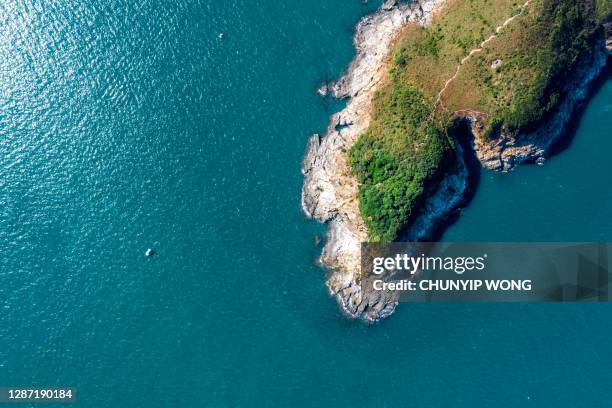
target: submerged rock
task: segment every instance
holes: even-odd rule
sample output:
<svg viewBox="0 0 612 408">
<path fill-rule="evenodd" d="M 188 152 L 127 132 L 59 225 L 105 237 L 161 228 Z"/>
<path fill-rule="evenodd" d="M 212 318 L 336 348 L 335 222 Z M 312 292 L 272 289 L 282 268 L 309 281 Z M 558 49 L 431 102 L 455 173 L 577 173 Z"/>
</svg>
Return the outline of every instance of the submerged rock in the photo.
<svg viewBox="0 0 612 408">
<path fill-rule="evenodd" d="M 323 83 L 316 91 L 320 96 L 325 97 L 328 95 L 329 89 L 327 83 Z"/>
</svg>

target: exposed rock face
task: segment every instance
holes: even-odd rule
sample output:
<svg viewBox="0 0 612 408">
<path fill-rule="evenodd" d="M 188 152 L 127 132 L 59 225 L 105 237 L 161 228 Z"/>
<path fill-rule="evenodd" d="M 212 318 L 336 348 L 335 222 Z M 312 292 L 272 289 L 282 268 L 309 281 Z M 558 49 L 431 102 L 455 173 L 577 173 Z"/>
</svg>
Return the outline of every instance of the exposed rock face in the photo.
<svg viewBox="0 0 612 408">
<path fill-rule="evenodd" d="M 393 41 L 407 22 L 412 21 L 424 25 L 428 23 L 434 11 L 444 0 L 422 0 L 407 4 L 391 0 L 384 3 L 377 13 L 365 17 L 358 23 L 354 40 L 357 54 L 346 75 L 330 86 L 332 94 L 336 97 L 350 99 L 345 109 L 333 115 L 326 135 L 322 138 L 316 135 L 309 140 L 303 167 L 305 178 L 302 195 L 302 207 L 307 216 L 329 223 L 327 239 L 320 261 L 331 271 L 327 284 L 330 292 L 336 296 L 344 311 L 352 317 L 373 321 L 392 313 L 397 303 L 396 295 L 364 294 L 357 282 L 360 269 L 360 245 L 367 240 L 367 229 L 361 217 L 358 205 L 358 182 L 351 174 L 346 153 L 369 126 L 371 102 L 376 86 L 387 74 L 386 61 L 391 49 Z"/>
<path fill-rule="evenodd" d="M 605 66 L 609 51 L 606 47 L 606 41 L 602 38 L 590 57 L 586 59 L 576 73 L 573 80 L 567 83 L 565 90 L 566 96 L 550 119 L 534 132 L 527 134 L 514 135 L 502 129 L 499 137 L 492 140 L 487 140 L 478 136 L 482 127 L 477 116 L 472 114 L 465 117 L 472 122 L 472 131 L 475 136 L 474 145 L 478 158 L 484 167 L 494 170 L 509 171 L 516 165 L 526 162 L 532 162 L 543 163 L 550 149 L 562 134 L 575 109 L 587 96 L 590 84 L 602 71 Z"/>
</svg>

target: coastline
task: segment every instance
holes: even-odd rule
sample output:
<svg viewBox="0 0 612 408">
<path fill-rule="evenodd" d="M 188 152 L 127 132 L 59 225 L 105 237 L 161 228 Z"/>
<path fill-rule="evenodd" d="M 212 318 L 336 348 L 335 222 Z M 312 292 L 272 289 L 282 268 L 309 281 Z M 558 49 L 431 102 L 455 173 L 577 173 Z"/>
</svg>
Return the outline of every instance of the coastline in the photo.
<svg viewBox="0 0 612 408">
<path fill-rule="evenodd" d="M 388 58 L 396 38 L 407 22 L 416 22 L 424 26 L 430 22 L 435 12 L 444 4 L 445 0 L 427 0 L 406 4 L 389 0 L 375 13 L 361 19 L 357 26 L 354 41 L 357 53 L 346 74 L 335 83 L 328 85 L 332 95 L 338 98 L 349 98 L 346 108 L 332 116 L 325 136 L 314 135 L 309 139 L 302 169 L 305 178 L 302 194 L 302 209 L 307 216 L 328 224 L 327 238 L 319 261 L 329 273 L 326 282 L 330 295 L 335 297 L 342 311 L 349 317 L 371 323 L 391 315 L 397 306 L 397 294 L 384 292 L 369 293 L 362 291 L 359 283 L 361 242 L 368 241 L 368 232 L 360 213 L 358 199 L 358 184 L 347 161 L 347 152 L 369 126 L 371 101 L 377 85 L 385 78 Z M 556 140 L 560 138 L 573 112 L 586 97 L 591 83 L 605 67 L 609 51 L 604 37 L 590 57 L 583 61 L 573 80 L 566 85 L 566 97 L 553 115 L 535 131 L 525 135 L 514 136 L 502 131 L 499 138 L 487 141 L 480 137 L 481 123 L 477 112 L 468 112 L 458 115 L 458 119 L 467 121 L 471 129 L 470 141 L 480 163 L 486 169 L 508 171 L 516 165 L 525 162 L 542 163 Z M 406 241 L 427 240 L 440 224 L 460 206 L 468 187 L 468 171 L 464 162 L 461 146 L 456 142 L 457 164 L 448 170 L 436 191 L 427 198 L 419 216 L 405 230 L 401 238 Z"/>
<path fill-rule="evenodd" d="M 423 0 L 407 4 L 389 0 L 376 12 L 361 19 L 357 25 L 354 40 L 357 53 L 346 74 L 330 86 L 333 97 L 350 98 L 346 108 L 332 116 L 325 136 L 314 135 L 309 139 L 302 168 L 305 178 L 302 194 L 302 209 L 307 216 L 328 224 L 327 239 L 319 260 L 329 272 L 327 286 L 331 295 L 335 296 L 342 310 L 350 317 L 372 322 L 392 314 L 397 304 L 397 295 L 390 293 L 386 296 L 365 294 L 358 284 L 360 265 L 360 245 L 367 240 L 367 229 L 360 214 L 358 202 L 358 182 L 351 172 L 346 153 L 359 137 L 369 126 L 371 101 L 377 85 L 386 75 L 386 61 L 395 40 L 406 23 L 413 22 L 427 26 L 436 10 L 443 4 L 445 0 Z"/>
<path fill-rule="evenodd" d="M 568 82 L 565 87 L 566 96 L 551 117 L 535 130 L 526 134 L 513 135 L 502 129 L 500 137 L 487 142 L 479 136 L 479 130 L 482 126 L 477 114 L 469 114 L 464 117 L 471 123 L 473 147 L 482 166 L 490 170 L 510 171 L 517 165 L 525 163 L 532 163 L 543 164 L 556 141 L 562 136 L 568 123 L 577 107 L 586 99 L 591 83 L 604 71 L 610 51 L 606 46 L 606 39 L 604 35 L 595 47 L 591 56 L 583 60 L 572 81 Z"/>
</svg>

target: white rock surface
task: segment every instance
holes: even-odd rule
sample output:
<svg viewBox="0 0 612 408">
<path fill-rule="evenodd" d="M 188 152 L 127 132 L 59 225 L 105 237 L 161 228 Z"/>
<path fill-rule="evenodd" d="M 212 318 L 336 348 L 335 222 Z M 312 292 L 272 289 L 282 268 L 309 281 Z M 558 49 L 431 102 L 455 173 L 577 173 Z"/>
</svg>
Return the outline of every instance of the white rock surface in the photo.
<svg viewBox="0 0 612 408">
<path fill-rule="evenodd" d="M 367 230 L 358 208 L 358 181 L 351 175 L 347 159 L 347 153 L 359 136 L 367 130 L 370 120 L 371 99 L 378 83 L 387 75 L 387 60 L 394 40 L 406 23 L 410 21 L 425 25 L 429 22 L 432 12 L 445 0 L 424 0 L 411 3 L 398 3 L 392 0 L 385 3 L 378 12 L 365 17 L 358 23 L 354 40 L 357 54 L 345 76 L 330 87 L 334 97 L 350 99 L 345 109 L 332 116 L 326 136 L 314 135 L 309 141 L 303 165 L 305 179 L 302 195 L 302 206 L 307 216 L 329 223 L 326 243 L 320 260 L 331 272 L 327 283 L 330 290 L 336 296 L 344 311 L 351 316 L 371 321 L 392 313 L 397 301 L 395 297 L 379 300 L 364 297 L 357 282 L 360 269 L 360 243 L 367 240 Z"/>
</svg>

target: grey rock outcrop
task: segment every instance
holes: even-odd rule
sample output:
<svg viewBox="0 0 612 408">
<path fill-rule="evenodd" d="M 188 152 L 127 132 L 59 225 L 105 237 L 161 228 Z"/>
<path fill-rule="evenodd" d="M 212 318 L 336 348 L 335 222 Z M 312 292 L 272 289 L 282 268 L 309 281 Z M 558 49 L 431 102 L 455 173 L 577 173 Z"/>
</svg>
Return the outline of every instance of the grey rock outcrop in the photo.
<svg viewBox="0 0 612 408">
<path fill-rule="evenodd" d="M 378 12 L 365 17 L 358 23 L 354 40 L 357 53 L 345 76 L 329 87 L 336 98 L 350 98 L 345 109 L 333 115 L 326 136 L 314 135 L 309 139 L 302 170 L 305 178 L 302 194 L 302 206 L 306 215 L 329 224 L 326 242 L 320 260 L 330 272 L 327 282 L 328 289 L 337 299 L 342 308 L 349 316 L 369 321 L 375 321 L 392 313 L 397 303 L 397 296 L 393 294 L 364 294 L 358 283 L 360 267 L 360 243 L 367 241 L 367 229 L 361 217 L 358 204 L 358 183 L 351 173 L 347 159 L 347 153 L 361 134 L 367 130 L 370 120 L 371 100 L 377 85 L 387 74 L 387 60 L 394 40 L 407 22 L 415 22 L 424 25 L 428 23 L 435 8 L 442 4 L 444 0 L 423 0 L 410 3 L 386 2 Z"/>
</svg>

